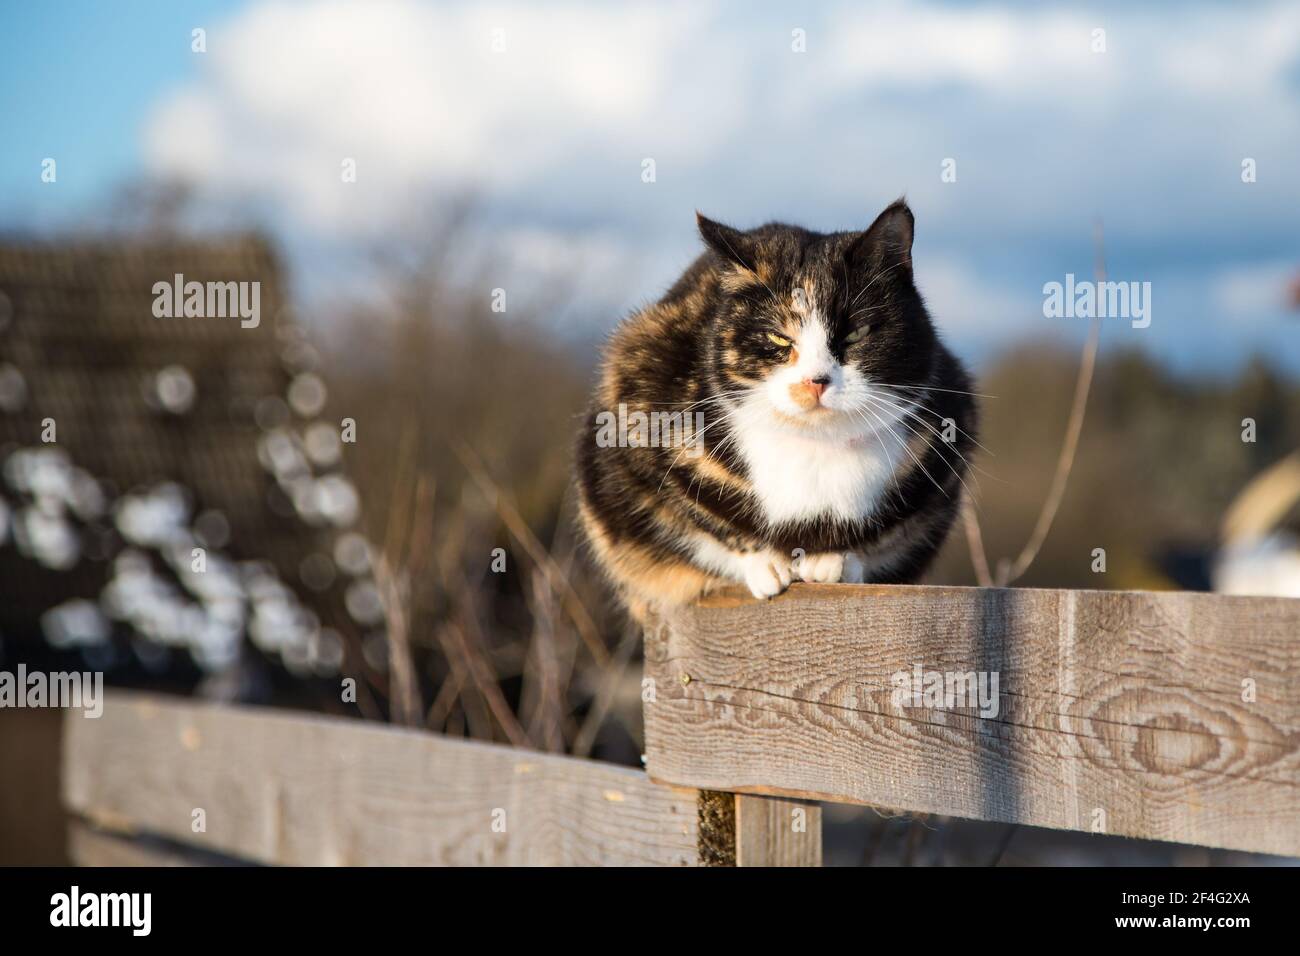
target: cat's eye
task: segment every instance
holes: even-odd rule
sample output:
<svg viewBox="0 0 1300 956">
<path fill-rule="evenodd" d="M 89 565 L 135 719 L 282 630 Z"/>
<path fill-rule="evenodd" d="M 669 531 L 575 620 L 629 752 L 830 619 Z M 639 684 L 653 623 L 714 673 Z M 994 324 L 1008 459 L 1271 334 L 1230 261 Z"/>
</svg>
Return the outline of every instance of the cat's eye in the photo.
<svg viewBox="0 0 1300 956">
<path fill-rule="evenodd" d="M 793 343 L 789 339 L 774 333 L 769 332 L 767 335 L 768 340 L 778 346 L 785 348 L 789 348 Z"/>
<path fill-rule="evenodd" d="M 870 329 L 869 324 L 864 324 L 859 326 L 846 336 L 844 341 L 849 344 L 853 344 L 858 342 L 864 338 L 868 333 Z"/>
</svg>

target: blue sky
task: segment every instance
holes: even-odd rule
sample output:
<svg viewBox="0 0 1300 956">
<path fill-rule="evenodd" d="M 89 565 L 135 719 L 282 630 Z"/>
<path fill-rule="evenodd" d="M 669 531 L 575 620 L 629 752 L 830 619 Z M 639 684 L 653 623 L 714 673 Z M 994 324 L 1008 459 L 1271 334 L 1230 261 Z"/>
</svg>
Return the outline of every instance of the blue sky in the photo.
<svg viewBox="0 0 1300 956">
<path fill-rule="evenodd" d="M 333 266 L 377 238 L 420 233 L 415 209 L 472 193 L 481 213 L 479 240 L 503 261 L 492 281 L 527 296 L 556 277 L 576 288 L 579 302 L 562 321 L 598 330 L 666 286 L 698 249 L 692 222 L 695 208 L 742 226 L 777 218 L 825 229 L 863 227 L 889 200 L 906 193 L 917 215 L 917 280 L 951 341 L 978 360 L 1011 343 L 1045 335 L 1079 339 L 1080 323 L 1042 317 L 1042 284 L 1091 272 L 1093 222 L 1104 220 L 1111 278 L 1152 282 L 1153 322 L 1142 331 L 1115 320 L 1105 332 L 1107 346 L 1134 344 L 1183 369 L 1231 368 L 1257 351 L 1300 373 L 1300 320 L 1284 306 L 1284 285 L 1300 268 L 1300 10 L 1286 2 L 1134 8 L 1128 4 L 884 3 L 422 3 L 415 0 L 268 0 L 173 2 L 7 4 L 0 13 L 0 108 L 8 121 L 0 162 L 0 229 L 51 232 L 94 216 L 121 182 L 148 176 L 182 177 L 195 183 L 214 221 L 232 208 L 250 214 L 286 243 L 304 299 L 326 303 L 356 277 Z M 40 183 L 40 161 L 58 160 L 58 184 Z M 190 52 L 192 28 L 208 30 L 208 53 Z M 340 162 L 356 160 L 357 183 L 341 183 Z M 1257 182 L 1240 181 L 1244 158 L 1256 160 Z M 947 158 L 956 162 L 956 182 L 940 179 Z M 655 161 L 654 182 L 642 181 L 646 159 Z"/>
<path fill-rule="evenodd" d="M 236 0 L 188 0 L 183 5 L 162 0 L 128 0 L 120 4 L 90 0 L 58 0 L 53 3 L 0 5 L 0 116 L 5 116 L 7 131 L 0 155 L 0 210 L 8 226 L 60 221 L 99 199 L 116 182 L 140 173 L 143 161 L 140 134 L 152 104 L 170 86 L 184 81 L 195 70 L 188 37 L 195 23 L 224 17 L 244 5 Z M 57 157 L 60 167 L 59 189 L 44 188 L 39 178 L 40 161 L 47 156 Z"/>
</svg>

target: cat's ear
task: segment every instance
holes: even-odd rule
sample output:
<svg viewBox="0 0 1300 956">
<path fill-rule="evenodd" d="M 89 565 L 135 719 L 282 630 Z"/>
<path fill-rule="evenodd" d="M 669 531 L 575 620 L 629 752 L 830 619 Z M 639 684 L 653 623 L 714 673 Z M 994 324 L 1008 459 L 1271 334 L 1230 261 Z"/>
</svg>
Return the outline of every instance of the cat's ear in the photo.
<svg viewBox="0 0 1300 956">
<path fill-rule="evenodd" d="M 702 238 L 709 248 L 723 259 L 750 271 L 757 271 L 757 258 L 755 246 L 750 237 L 741 231 L 709 219 L 697 211 L 696 215 L 698 228 Z"/>
<path fill-rule="evenodd" d="M 912 267 L 911 253 L 914 230 L 914 216 L 905 201 L 900 198 L 887 207 L 876 219 L 868 229 L 852 240 L 844 254 L 851 270 L 875 270 L 891 267 L 910 278 Z"/>
</svg>

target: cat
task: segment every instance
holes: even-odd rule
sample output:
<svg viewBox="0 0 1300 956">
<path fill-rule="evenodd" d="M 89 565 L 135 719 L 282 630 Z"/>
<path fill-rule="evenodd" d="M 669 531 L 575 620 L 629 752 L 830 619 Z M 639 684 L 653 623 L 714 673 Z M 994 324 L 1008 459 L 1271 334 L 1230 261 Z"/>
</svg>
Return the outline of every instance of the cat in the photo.
<svg viewBox="0 0 1300 956">
<path fill-rule="evenodd" d="M 696 214 L 705 250 L 658 302 L 626 318 L 608 341 L 599 379 L 576 452 L 579 521 L 598 565 L 611 580 L 630 615 L 638 621 L 728 585 L 743 584 L 756 598 L 771 598 L 795 581 L 912 583 L 926 571 L 958 513 L 978 415 L 968 373 L 940 340 L 912 278 L 913 213 L 902 199 L 887 207 L 865 231 L 823 234 L 776 222 L 743 232 Z"/>
</svg>

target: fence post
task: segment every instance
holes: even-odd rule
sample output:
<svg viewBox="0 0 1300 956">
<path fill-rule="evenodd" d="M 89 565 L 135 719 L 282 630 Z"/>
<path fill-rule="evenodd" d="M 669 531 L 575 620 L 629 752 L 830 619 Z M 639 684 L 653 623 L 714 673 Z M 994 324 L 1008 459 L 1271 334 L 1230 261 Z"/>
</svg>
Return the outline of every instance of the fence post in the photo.
<svg viewBox="0 0 1300 956">
<path fill-rule="evenodd" d="M 754 866 L 822 866 L 822 814 L 820 805 L 814 802 L 757 795 L 737 794 L 735 798 L 736 825 L 736 865 L 741 867 Z"/>
</svg>

